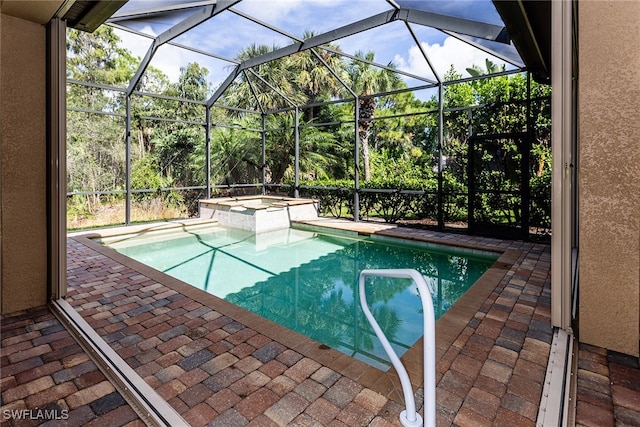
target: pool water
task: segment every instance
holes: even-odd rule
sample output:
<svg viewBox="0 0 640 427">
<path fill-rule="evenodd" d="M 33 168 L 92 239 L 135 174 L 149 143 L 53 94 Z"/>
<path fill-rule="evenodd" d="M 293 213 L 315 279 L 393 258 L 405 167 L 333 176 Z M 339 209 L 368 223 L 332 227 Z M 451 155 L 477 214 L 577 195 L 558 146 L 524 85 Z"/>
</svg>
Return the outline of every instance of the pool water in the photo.
<svg viewBox="0 0 640 427">
<path fill-rule="evenodd" d="M 431 289 L 436 317 L 440 317 L 499 257 L 495 253 L 453 249 L 446 247 L 361 236 L 336 234 L 292 228 L 257 234 L 248 231 L 215 226 L 184 228 L 180 231 L 121 236 L 101 239 L 103 243 L 123 254 L 340 351 L 382 369 L 390 367 L 386 354 L 362 312 L 357 291 L 359 272 L 364 269 L 414 268 L 424 276 Z M 369 278 L 367 282 L 367 300 L 372 312 L 399 356 L 411 348 L 422 335 L 422 307 L 416 285 L 409 279 Z"/>
</svg>

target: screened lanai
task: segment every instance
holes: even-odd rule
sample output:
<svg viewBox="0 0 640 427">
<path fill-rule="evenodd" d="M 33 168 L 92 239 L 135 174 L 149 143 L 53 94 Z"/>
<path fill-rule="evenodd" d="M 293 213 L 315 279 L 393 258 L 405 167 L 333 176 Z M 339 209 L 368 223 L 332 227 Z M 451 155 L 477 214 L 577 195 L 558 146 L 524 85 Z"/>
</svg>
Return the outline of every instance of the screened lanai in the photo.
<svg viewBox="0 0 640 427">
<path fill-rule="evenodd" d="M 221 195 L 276 194 L 319 199 L 323 215 L 405 224 L 520 238 L 547 234 L 550 229 L 550 159 L 549 88 L 527 71 L 492 1 L 273 1 L 267 5 L 260 1 L 129 1 L 94 34 L 72 33 L 68 43 L 68 215 L 70 228 L 197 215 L 197 200 Z M 98 62 L 101 72 L 92 71 L 88 55 L 107 52 Z"/>
</svg>

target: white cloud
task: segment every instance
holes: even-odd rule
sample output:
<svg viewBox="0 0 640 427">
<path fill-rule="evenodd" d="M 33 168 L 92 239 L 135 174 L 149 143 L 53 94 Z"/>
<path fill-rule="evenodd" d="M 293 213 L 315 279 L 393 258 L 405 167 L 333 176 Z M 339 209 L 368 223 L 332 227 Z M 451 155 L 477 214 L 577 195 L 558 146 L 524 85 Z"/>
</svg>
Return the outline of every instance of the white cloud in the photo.
<svg viewBox="0 0 640 427">
<path fill-rule="evenodd" d="M 297 9 L 302 4 L 301 0 L 291 0 L 278 2 L 278 7 L 265 7 L 265 3 L 263 1 L 249 0 L 244 0 L 241 4 L 241 9 L 251 15 L 256 15 L 269 22 L 276 22 L 289 14 L 291 10 Z"/>
<path fill-rule="evenodd" d="M 485 60 L 488 58 L 495 63 L 499 65 L 505 64 L 505 62 L 491 55 L 453 37 L 446 37 L 442 44 L 435 43 L 431 44 L 423 42 L 422 47 L 428 56 L 431 63 L 440 77 L 442 78 L 452 65 L 456 71 L 465 76 L 469 76 L 465 69 L 477 65 L 485 69 Z M 395 55 L 394 62 L 400 70 L 419 75 L 430 75 L 428 65 L 417 46 L 412 46 L 408 52 L 408 57 L 401 55 Z"/>
<path fill-rule="evenodd" d="M 279 23 L 288 19 L 295 21 L 309 10 L 317 6 L 323 8 L 334 11 L 339 8 L 341 3 L 349 2 L 346 0 L 281 0 L 277 2 L 277 7 L 265 7 L 265 2 L 262 0 L 243 0 L 238 8 L 252 15 L 254 15 L 270 23 Z M 316 20 L 323 20 L 324 17 L 316 16 Z"/>
</svg>

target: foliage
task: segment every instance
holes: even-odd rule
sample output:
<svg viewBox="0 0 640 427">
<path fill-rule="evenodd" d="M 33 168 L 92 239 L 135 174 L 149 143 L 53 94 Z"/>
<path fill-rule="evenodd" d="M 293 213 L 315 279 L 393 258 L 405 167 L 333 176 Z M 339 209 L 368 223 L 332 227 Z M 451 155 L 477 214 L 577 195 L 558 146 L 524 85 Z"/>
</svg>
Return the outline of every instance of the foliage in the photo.
<svg viewBox="0 0 640 427">
<path fill-rule="evenodd" d="M 313 181 L 302 181 L 301 186 L 315 186 L 312 188 L 301 188 L 301 195 L 305 197 L 315 198 L 320 200 L 320 210 L 323 215 L 330 215 L 337 218 L 343 217 L 345 213 L 349 214 L 353 214 L 353 193 L 354 195 L 353 182 L 350 180 L 317 180 Z"/>
<path fill-rule="evenodd" d="M 411 92 L 397 92 L 406 86 L 389 63 L 386 69 L 374 66 L 375 51 L 359 52 L 349 61 L 337 54 L 341 47 L 333 44 L 324 49 L 307 50 L 253 67 L 239 74 L 216 104 L 235 108 L 210 108 L 211 133 L 206 141 L 206 109 L 202 104 L 213 92 L 206 79 L 209 70 L 194 62 L 185 66 L 176 82 L 150 66 L 135 89 L 161 95 L 157 97 L 135 94 L 130 97 L 131 120 L 130 139 L 126 134 L 124 114 L 127 101 L 121 90 L 108 90 L 75 84 L 68 84 L 68 183 L 70 216 L 95 216 L 105 204 L 122 205 L 126 183 L 126 143 L 130 143 L 132 197 L 137 207 L 152 210 L 164 205 L 168 211 L 194 215 L 207 180 L 206 155 L 209 144 L 210 182 L 231 194 L 237 184 L 260 184 L 265 173 L 267 185 L 289 184 L 291 193 L 296 179 L 296 139 L 298 143 L 300 195 L 320 198 L 322 213 L 338 217 L 352 215 L 356 170 L 360 179 L 361 216 L 395 222 L 405 219 L 437 219 L 440 213 L 445 222 L 468 220 L 470 204 L 477 220 L 497 224 L 522 222 L 520 191 L 530 185 L 530 224 L 548 231 L 550 224 L 550 88 L 528 81 L 525 74 L 502 75 L 460 82 L 461 75 L 452 68 L 445 74 L 443 123 L 440 129 L 437 98 L 419 99 Z M 68 30 L 68 78 L 126 89 L 140 61 L 118 45 L 119 39 L 110 27 L 102 27 L 92 34 Z M 279 46 L 249 45 L 236 56 L 239 62 L 276 50 Z M 505 70 L 487 59 L 484 69 L 475 65 L 467 70 L 473 77 Z M 490 142 L 477 143 L 471 151 L 469 137 L 496 135 Z M 354 159 L 356 138 L 361 150 L 358 165 Z M 351 101 L 354 93 L 358 98 L 358 117 Z M 440 212 L 438 192 L 440 179 L 443 192 Z M 468 197 L 470 187 L 485 191 Z M 469 177 L 470 159 L 478 166 Z M 525 100 L 529 84 L 533 101 Z M 306 105 L 296 113 L 294 105 Z M 264 161 L 261 147 L 266 141 Z M 331 73 L 322 63 L 331 65 Z"/>
<path fill-rule="evenodd" d="M 473 77 L 478 77 L 487 74 L 487 75 L 501 72 L 506 70 L 504 65 L 500 66 L 497 64 L 493 63 L 490 59 L 486 58 L 485 61 L 486 70 L 483 70 L 478 66 L 474 64 L 471 68 L 466 68 L 466 71 Z"/>
<path fill-rule="evenodd" d="M 248 131 L 243 129 L 225 128 L 219 127 L 212 132 L 211 145 L 211 179 L 214 184 L 230 185 L 243 182 L 248 183 L 258 182 L 260 178 L 260 151 L 255 148 L 260 146 L 260 135 L 256 132 Z"/>
<path fill-rule="evenodd" d="M 252 67 L 252 71 L 242 73 L 231 85 L 225 93 L 221 101 L 225 105 L 248 110 L 264 111 L 290 107 L 289 100 L 303 104 L 302 94 L 294 90 L 296 77 L 296 70 L 292 64 L 292 57 L 285 57 Z M 260 56 L 278 49 L 276 45 L 271 46 L 251 44 L 240 52 L 235 59 L 240 62 Z"/>
<path fill-rule="evenodd" d="M 84 191 L 93 193 L 86 197 L 79 197 L 71 201 L 71 210 L 85 214 L 94 214 L 104 202 L 98 192 L 121 190 L 125 187 L 125 144 L 124 119 L 118 117 L 92 113 L 96 112 L 119 113 L 124 112 L 123 98 L 116 91 L 104 91 L 94 87 L 71 84 L 68 89 L 67 100 L 68 107 L 85 110 L 90 112 L 70 111 L 67 120 L 67 187 L 70 192 Z M 125 50 L 117 47 L 117 37 L 110 27 L 101 27 L 92 34 L 70 30 L 67 40 L 68 60 L 67 77 L 71 79 L 120 87 L 125 87 L 136 69 L 135 59 Z"/>
<path fill-rule="evenodd" d="M 71 79 L 120 87 L 127 86 L 137 67 L 137 60 L 125 49 L 118 47 L 119 38 L 111 27 L 101 25 L 95 32 L 89 33 L 81 31 L 69 30 L 67 38 L 67 77 Z M 96 101 L 105 101 L 98 96 L 99 92 L 97 90 L 84 99 L 89 102 Z"/>
<path fill-rule="evenodd" d="M 551 203 L 551 170 L 547 168 L 541 176 L 534 175 L 531 180 L 531 195 L 530 220 L 531 224 L 547 234 L 551 229 L 551 213 L 550 209 Z"/>
<path fill-rule="evenodd" d="M 387 69 L 379 69 L 370 64 L 375 58 L 375 52 L 371 51 L 364 53 L 360 51 L 355 54 L 356 59 L 351 60 L 346 67 L 346 80 L 351 89 L 358 97 L 358 115 L 357 120 L 359 137 L 363 158 L 364 180 L 368 182 L 371 178 L 370 163 L 370 135 L 376 108 L 381 101 L 371 96 L 375 94 L 406 87 L 405 83 L 394 73 Z M 394 68 L 393 63 L 389 63 L 387 67 Z"/>
</svg>

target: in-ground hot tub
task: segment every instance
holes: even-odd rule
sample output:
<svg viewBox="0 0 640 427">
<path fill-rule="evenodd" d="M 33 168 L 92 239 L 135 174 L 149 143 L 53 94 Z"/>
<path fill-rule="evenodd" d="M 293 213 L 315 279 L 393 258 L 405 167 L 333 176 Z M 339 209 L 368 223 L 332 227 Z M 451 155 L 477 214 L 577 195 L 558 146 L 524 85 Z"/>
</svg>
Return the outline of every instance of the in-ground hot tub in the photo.
<svg viewBox="0 0 640 427">
<path fill-rule="evenodd" d="M 270 196 L 244 196 L 242 197 L 232 197 L 205 199 L 199 201 L 199 208 L 200 218 L 215 219 L 224 226 L 259 232 L 268 231 L 290 227 L 290 221 L 311 220 L 318 218 L 318 201 L 311 199 L 305 199 Z"/>
</svg>

